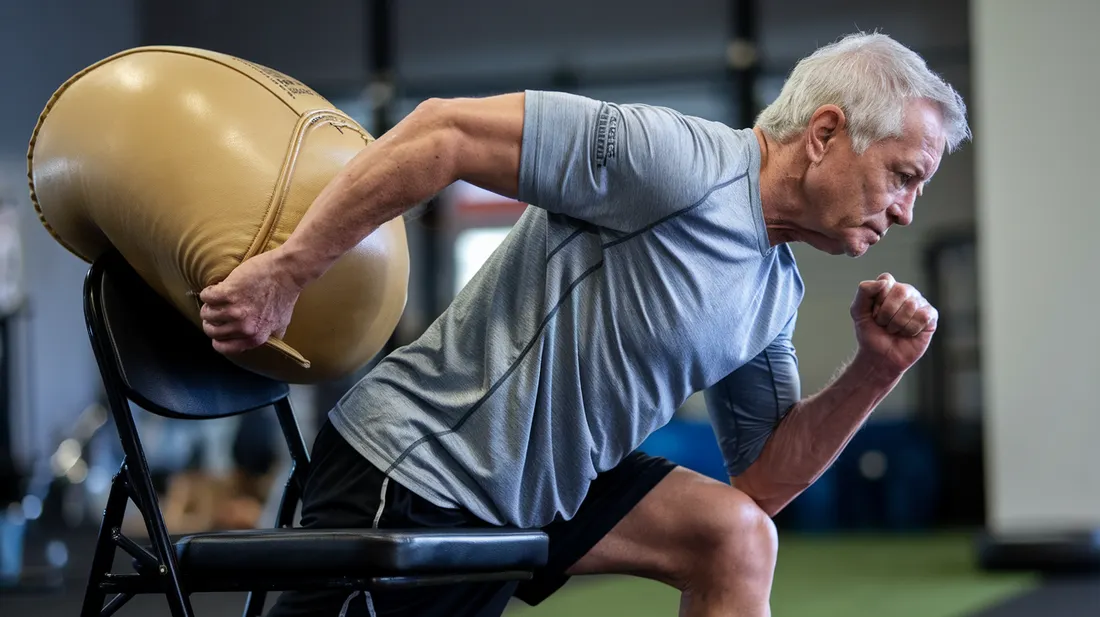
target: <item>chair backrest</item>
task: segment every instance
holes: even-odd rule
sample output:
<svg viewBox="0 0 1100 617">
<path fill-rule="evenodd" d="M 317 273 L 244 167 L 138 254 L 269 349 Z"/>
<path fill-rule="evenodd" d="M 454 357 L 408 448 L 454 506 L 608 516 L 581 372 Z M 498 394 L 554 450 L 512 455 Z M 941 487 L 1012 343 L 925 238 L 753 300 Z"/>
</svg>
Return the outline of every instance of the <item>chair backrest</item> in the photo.
<svg viewBox="0 0 1100 617">
<path fill-rule="evenodd" d="M 242 413 L 270 405 L 288 397 L 290 389 L 286 383 L 274 381 L 241 368 L 213 349 L 209 338 L 148 286 L 119 254 L 111 252 L 98 259 L 89 270 L 84 287 L 84 308 L 89 334 L 107 386 L 121 387 L 128 398 L 151 412 L 174 418 L 215 418 Z"/>
</svg>

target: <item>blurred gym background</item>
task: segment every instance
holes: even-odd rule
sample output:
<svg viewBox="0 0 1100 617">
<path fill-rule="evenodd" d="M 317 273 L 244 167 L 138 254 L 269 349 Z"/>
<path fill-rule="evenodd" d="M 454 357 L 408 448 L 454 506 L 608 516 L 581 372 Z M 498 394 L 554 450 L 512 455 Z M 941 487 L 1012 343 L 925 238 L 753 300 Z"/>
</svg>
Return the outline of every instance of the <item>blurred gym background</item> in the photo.
<svg viewBox="0 0 1100 617">
<path fill-rule="evenodd" d="M 427 97 L 475 96 L 526 89 L 564 90 L 613 101 L 658 104 L 739 127 L 750 127 L 757 112 L 776 95 L 793 63 L 820 45 L 856 30 L 884 31 L 920 53 L 961 92 L 970 107 L 976 142 L 949 156 L 917 205 L 915 222 L 855 261 L 795 247 L 807 289 L 795 337 L 805 393 L 820 389 L 855 348 L 848 308 L 858 282 L 888 271 L 923 290 L 942 314 L 934 344 L 824 477 L 777 518 L 782 541 L 772 609 L 776 617 L 852 615 L 954 617 L 1100 614 L 1100 416 L 1093 391 L 1100 341 L 1092 314 L 1100 299 L 1089 241 L 1100 225 L 1095 185 L 1097 119 L 1100 4 L 1094 0 L 927 0 L 915 4 L 856 0 L 559 0 L 555 2 L 492 0 L 313 0 L 307 3 L 266 0 L 0 0 L 0 615 L 76 615 L 108 486 L 122 458 L 85 330 L 80 294 L 86 267 L 46 235 L 27 199 L 24 156 L 34 121 L 55 88 L 76 71 L 119 50 L 146 44 L 181 44 L 226 52 L 266 65 L 304 81 L 379 136 Z M 285 453 L 272 414 L 257 412 L 236 420 L 189 423 L 143 415 L 139 424 L 172 533 L 263 526 L 273 519 L 268 490 L 285 472 Z M 457 184 L 407 219 L 413 268 L 408 309 L 390 345 L 412 340 L 436 317 L 506 233 L 524 206 Z M 678 594 L 652 581 L 606 577 L 575 581 L 540 608 L 517 605 L 509 613 L 527 616 L 674 615 Z M 724 480 L 722 462 L 700 400 L 691 400 L 642 449 Z M 307 437 L 350 381 L 295 388 L 294 398 Z M 194 597 L 197 615 L 239 614 L 240 594 Z M 163 598 L 152 596 L 133 601 L 120 615 L 168 615 Z"/>
</svg>

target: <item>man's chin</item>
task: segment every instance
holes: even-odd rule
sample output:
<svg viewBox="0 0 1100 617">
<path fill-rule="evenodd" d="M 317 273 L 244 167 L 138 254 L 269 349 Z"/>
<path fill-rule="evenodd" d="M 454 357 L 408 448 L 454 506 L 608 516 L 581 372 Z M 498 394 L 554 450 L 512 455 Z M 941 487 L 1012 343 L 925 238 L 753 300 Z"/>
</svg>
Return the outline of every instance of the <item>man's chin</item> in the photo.
<svg viewBox="0 0 1100 617">
<path fill-rule="evenodd" d="M 841 253 L 853 258 L 857 258 L 862 256 L 870 249 L 870 244 L 866 243 L 845 245 L 844 249 Z"/>
<path fill-rule="evenodd" d="M 858 257 L 866 253 L 870 246 L 867 242 L 856 239 L 849 239 L 831 238 L 820 234 L 815 237 L 806 238 L 804 241 L 816 249 L 825 253 L 836 256 L 841 256 Z"/>
</svg>

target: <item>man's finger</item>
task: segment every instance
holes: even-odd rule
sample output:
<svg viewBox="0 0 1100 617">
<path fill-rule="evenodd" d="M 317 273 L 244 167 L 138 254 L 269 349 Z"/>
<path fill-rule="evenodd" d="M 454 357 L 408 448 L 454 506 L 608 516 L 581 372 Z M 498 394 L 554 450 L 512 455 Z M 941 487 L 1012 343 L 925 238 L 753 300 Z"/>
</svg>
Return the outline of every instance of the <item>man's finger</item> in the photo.
<svg viewBox="0 0 1100 617">
<path fill-rule="evenodd" d="M 878 309 L 875 313 L 875 320 L 878 325 L 885 327 L 891 322 L 901 309 L 903 304 L 911 297 L 910 290 L 907 285 L 894 284 L 891 288 L 881 299 L 879 303 Z"/>
<path fill-rule="evenodd" d="M 875 280 L 873 281 L 862 281 L 858 286 L 856 296 L 852 306 L 852 318 L 858 318 L 867 314 L 872 314 L 877 304 L 876 299 L 885 291 L 888 286 L 888 282 L 881 280 Z"/>
<path fill-rule="evenodd" d="M 219 306 L 229 303 L 229 296 L 224 287 L 220 284 L 205 287 L 199 294 L 199 299 L 205 304 L 213 306 Z"/>
<path fill-rule="evenodd" d="M 213 340 L 212 344 L 215 350 L 222 354 L 231 355 L 246 351 L 247 347 L 242 344 L 243 339 L 229 339 L 225 340 Z"/>
<path fill-rule="evenodd" d="M 234 318 L 226 305 L 213 305 L 204 303 L 200 308 L 200 319 L 216 324 L 230 321 Z"/>
<path fill-rule="evenodd" d="M 219 340 L 239 338 L 245 336 L 241 331 L 240 324 L 235 322 L 223 323 L 212 322 L 204 320 L 202 324 L 204 333 L 210 338 Z"/>
<path fill-rule="evenodd" d="M 905 327 L 899 334 L 905 337 L 914 337 L 921 333 L 930 321 L 930 317 L 927 312 L 922 309 L 916 313 Z"/>
<path fill-rule="evenodd" d="M 889 273 L 882 273 L 875 279 L 882 282 L 882 286 L 872 310 L 872 316 L 878 321 L 882 306 L 885 300 L 893 293 L 897 286 L 896 279 Z M 879 324 L 883 326 L 885 322 Z"/>
<path fill-rule="evenodd" d="M 903 331 L 902 335 L 911 337 L 916 336 L 927 330 L 934 331 L 938 317 L 938 312 L 925 300 L 910 322 Z"/>
<path fill-rule="evenodd" d="M 266 341 L 266 337 L 253 336 L 220 340 L 213 340 L 212 344 L 215 350 L 223 354 L 238 354 L 262 345 Z"/>
<path fill-rule="evenodd" d="M 901 333 L 910 323 L 920 308 L 920 304 L 916 299 L 910 298 L 903 302 L 886 326 L 887 333 L 894 335 Z"/>
</svg>

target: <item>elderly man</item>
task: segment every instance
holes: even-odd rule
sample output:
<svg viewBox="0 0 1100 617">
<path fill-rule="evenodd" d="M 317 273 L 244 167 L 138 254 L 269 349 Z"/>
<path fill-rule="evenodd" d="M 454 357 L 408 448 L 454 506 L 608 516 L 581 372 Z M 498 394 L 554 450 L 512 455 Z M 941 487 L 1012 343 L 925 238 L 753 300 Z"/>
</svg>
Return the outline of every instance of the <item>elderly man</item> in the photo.
<svg viewBox="0 0 1100 617">
<path fill-rule="evenodd" d="M 802 242 L 832 254 L 861 255 L 893 226 L 911 223 L 915 199 L 947 153 L 969 136 L 963 101 L 915 53 L 882 34 L 855 34 L 820 49 L 797 64 L 781 92 L 752 129 L 735 129 L 661 107 L 614 104 L 562 93 L 532 91 L 478 99 L 427 101 L 350 163 L 323 191 L 284 246 L 252 258 L 202 294 L 204 328 L 217 350 L 232 355 L 284 331 L 300 291 L 373 230 L 459 179 L 531 204 L 510 234 L 442 316 L 416 341 L 390 354 L 339 402 L 313 446 L 315 463 L 304 497 L 302 525 L 310 527 L 515 526 L 544 529 L 550 536 L 550 563 L 532 582 L 459 585 L 423 593 L 283 594 L 275 615 L 498 615 L 513 594 L 534 605 L 575 574 L 618 573 L 650 577 L 682 591 L 682 615 L 767 616 L 778 541 L 771 518 L 825 471 L 876 406 L 924 352 L 936 327 L 937 313 L 915 288 L 886 275 L 859 284 L 850 310 L 859 351 L 829 386 L 802 398 L 792 337 L 803 287 L 789 243 Z M 703 390 L 732 481 L 727 485 L 634 450 L 692 394 Z"/>
</svg>

